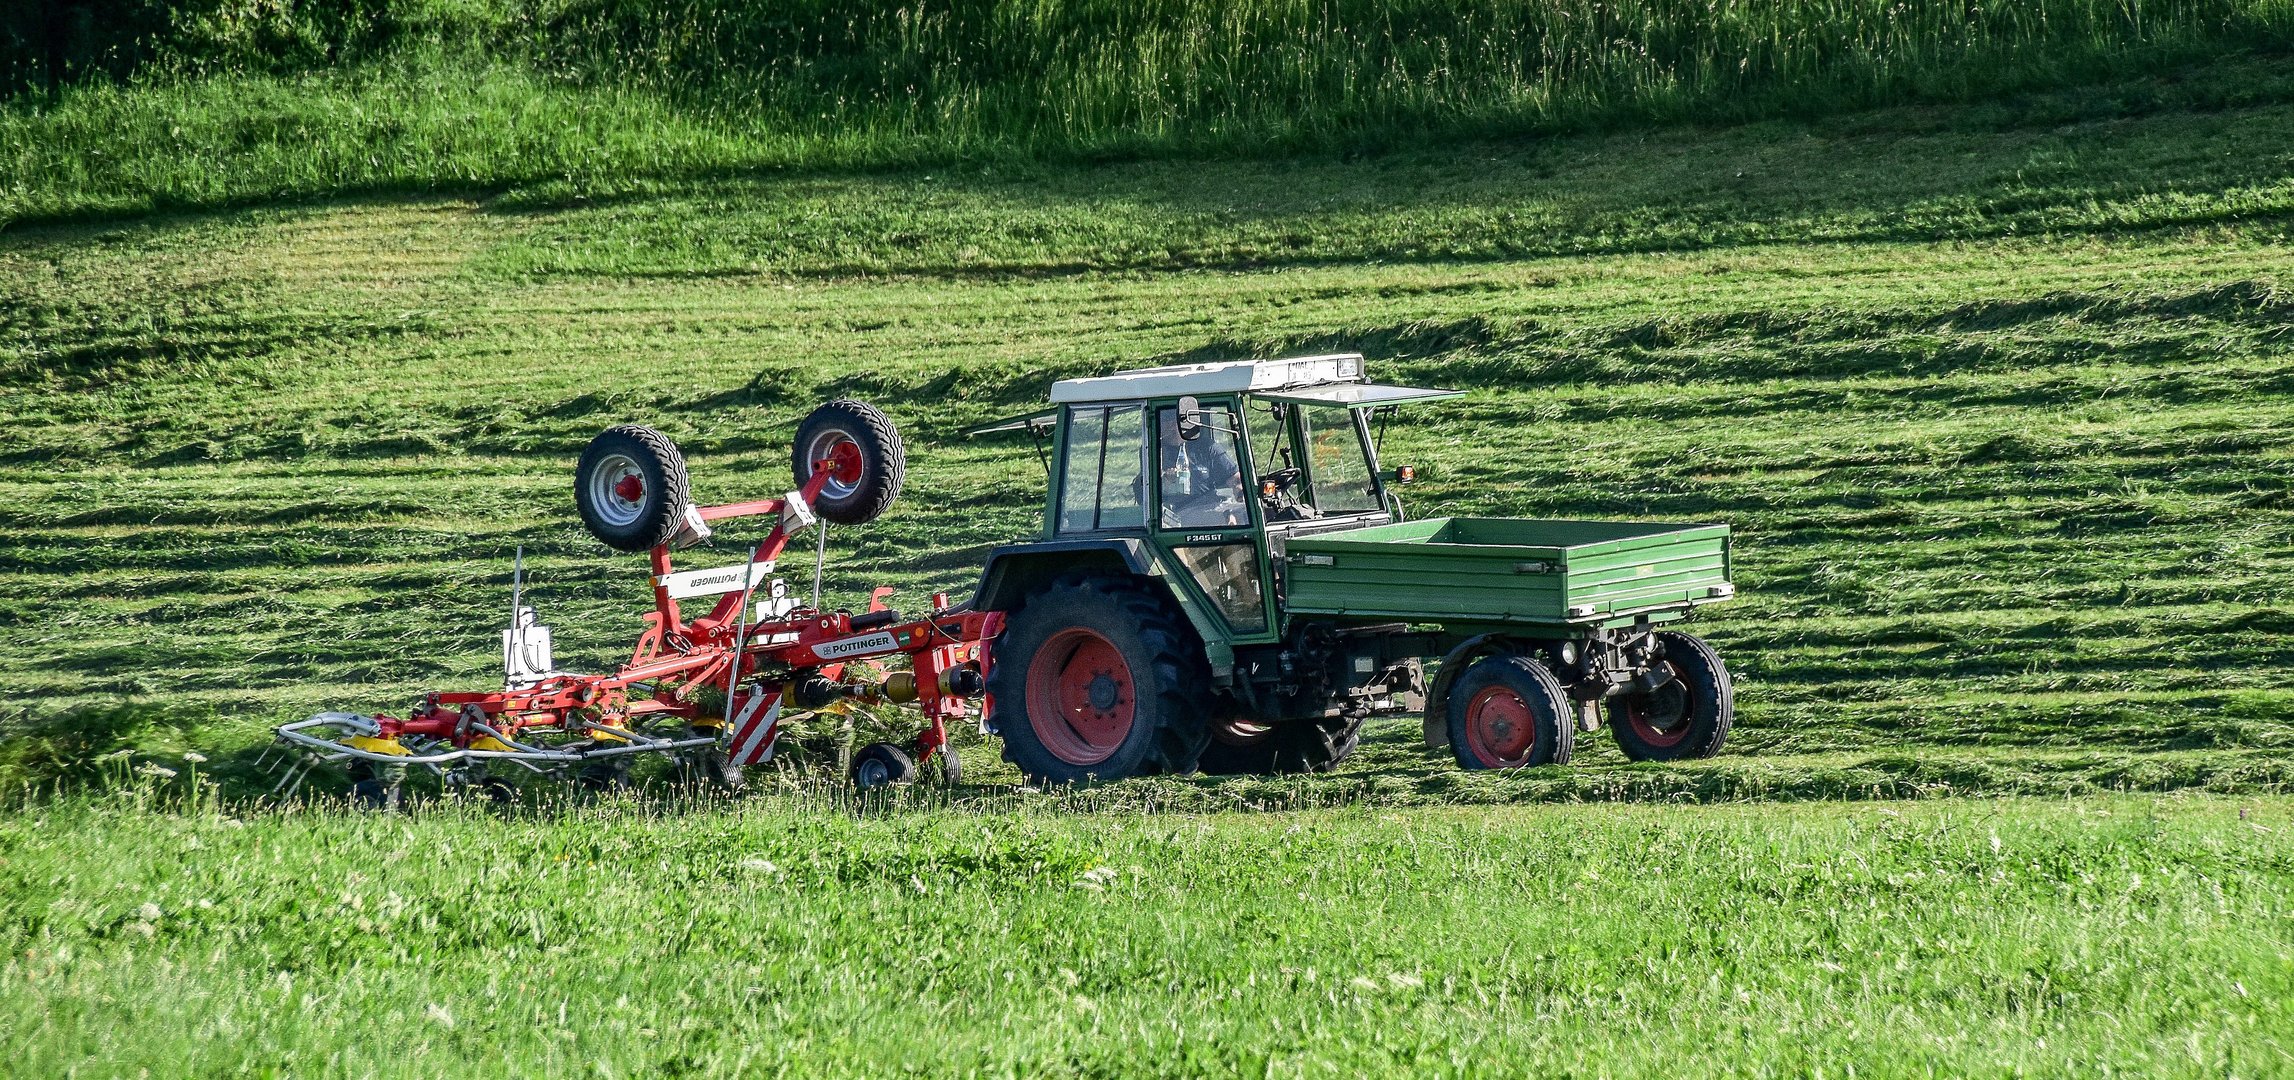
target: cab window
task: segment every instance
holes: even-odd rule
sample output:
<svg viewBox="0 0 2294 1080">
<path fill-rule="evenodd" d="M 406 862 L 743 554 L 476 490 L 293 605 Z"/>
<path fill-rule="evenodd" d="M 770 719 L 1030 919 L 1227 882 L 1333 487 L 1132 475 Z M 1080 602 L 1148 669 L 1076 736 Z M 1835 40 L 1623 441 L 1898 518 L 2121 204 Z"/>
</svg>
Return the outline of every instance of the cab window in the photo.
<svg viewBox="0 0 2294 1080">
<path fill-rule="evenodd" d="M 1143 408 L 1137 405 L 1071 407 L 1062 463 L 1062 481 L 1057 531 L 1063 533 L 1145 527 Z"/>
<path fill-rule="evenodd" d="M 1318 406 L 1300 408 L 1300 422 L 1309 461 L 1311 502 L 1321 515 L 1373 512 L 1383 508 L 1373 478 L 1363 433 L 1353 409 L 1342 406 Z"/>
<path fill-rule="evenodd" d="M 1158 408 L 1159 525 L 1166 529 L 1227 528 L 1251 523 L 1241 459 L 1238 418 L 1230 405 L 1204 405 L 1200 412 L 1203 428 L 1195 440 L 1182 440 L 1177 423 L 1178 409 L 1168 406 Z"/>
</svg>

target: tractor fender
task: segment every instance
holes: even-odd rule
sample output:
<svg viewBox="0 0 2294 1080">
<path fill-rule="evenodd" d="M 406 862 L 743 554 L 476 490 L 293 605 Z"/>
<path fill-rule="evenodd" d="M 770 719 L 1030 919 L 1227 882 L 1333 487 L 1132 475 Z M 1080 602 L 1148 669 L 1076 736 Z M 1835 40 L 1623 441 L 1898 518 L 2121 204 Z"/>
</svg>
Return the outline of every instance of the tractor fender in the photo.
<svg viewBox="0 0 2294 1080">
<path fill-rule="evenodd" d="M 970 605 L 977 611 L 1012 612 L 1032 594 L 1063 575 L 1077 572 L 1112 575 L 1130 575 L 1154 580 L 1198 632 L 1214 676 L 1222 685 L 1233 677 L 1234 653 L 1215 617 L 1190 600 L 1183 590 L 1171 588 L 1155 555 L 1144 539 L 1129 537 L 1102 537 L 1010 544 L 992 549 L 983 568 L 981 583 Z"/>
<path fill-rule="evenodd" d="M 971 604 L 974 610 L 1008 612 L 1017 608 L 1028 596 L 1065 573 L 1084 572 L 1160 577 L 1154 561 L 1143 539 L 1115 537 L 1008 544 L 992 549 L 983 568 L 980 585 Z"/>
<path fill-rule="evenodd" d="M 1424 744 L 1432 750 L 1449 746 L 1447 711 L 1448 694 L 1457 679 L 1472 662 L 1486 655 L 1521 652 L 1517 639 L 1501 633 L 1484 633 L 1467 638 L 1444 655 L 1441 659 L 1438 670 L 1428 686 L 1423 715 Z"/>
</svg>

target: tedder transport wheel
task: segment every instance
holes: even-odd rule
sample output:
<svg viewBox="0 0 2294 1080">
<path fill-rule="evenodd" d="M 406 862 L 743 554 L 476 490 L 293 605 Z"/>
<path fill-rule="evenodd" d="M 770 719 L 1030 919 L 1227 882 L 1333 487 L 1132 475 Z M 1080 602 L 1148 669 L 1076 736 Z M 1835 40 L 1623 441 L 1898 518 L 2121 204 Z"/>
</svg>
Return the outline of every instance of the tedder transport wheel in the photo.
<svg viewBox="0 0 2294 1080">
<path fill-rule="evenodd" d="M 1484 657 L 1465 670 L 1448 693 L 1447 708 L 1450 745 L 1460 766 L 1469 770 L 1499 769 L 1568 762 L 1573 748 L 1574 726 L 1566 691 L 1549 669 L 1535 659 L 1512 654 Z"/>
<path fill-rule="evenodd" d="M 918 770 L 913 758 L 901 747 L 888 743 L 874 743 L 866 746 L 855 754 L 851 767 L 851 778 L 856 787 L 864 790 L 911 783 L 917 778 Z"/>
<path fill-rule="evenodd" d="M 1009 619 L 997 643 L 988 689 L 993 702 L 993 726 L 1004 741 L 1003 756 L 1035 782 L 1056 783 L 1192 771 L 1209 738 L 1205 692 L 1211 677 L 1199 637 L 1152 584 L 1134 578 L 1069 575 L 1030 597 Z"/>
<path fill-rule="evenodd" d="M 1216 726 L 1198 764 L 1203 773 L 1217 775 L 1330 772 L 1356 749 L 1365 715 L 1353 714 L 1267 723 L 1248 720 L 1231 720 Z"/>
<path fill-rule="evenodd" d="M 832 472 L 812 506 L 819 516 L 836 524 L 859 525 L 875 519 L 889 508 L 902 487 L 905 469 L 904 446 L 891 420 L 874 406 L 853 399 L 832 401 L 814 410 L 800 425 L 792 449 L 793 473 L 800 488 L 812 478 L 817 462 L 833 462 Z"/>
<path fill-rule="evenodd" d="M 577 465 L 576 501 L 583 521 L 591 534 L 614 549 L 639 553 L 666 542 L 678 532 L 690 493 L 689 477 L 682 455 L 668 438 L 647 426 L 623 425 L 607 429 L 590 442 Z"/>
<path fill-rule="evenodd" d="M 1674 678 L 1649 693 L 1615 697 L 1608 702 L 1609 727 L 1620 748 L 1629 759 L 1663 761 L 1712 757 L 1718 753 L 1733 722 L 1733 689 L 1729 673 L 1713 649 L 1698 637 L 1668 630 L 1654 635 L 1660 648 L 1656 665 Z"/>
</svg>

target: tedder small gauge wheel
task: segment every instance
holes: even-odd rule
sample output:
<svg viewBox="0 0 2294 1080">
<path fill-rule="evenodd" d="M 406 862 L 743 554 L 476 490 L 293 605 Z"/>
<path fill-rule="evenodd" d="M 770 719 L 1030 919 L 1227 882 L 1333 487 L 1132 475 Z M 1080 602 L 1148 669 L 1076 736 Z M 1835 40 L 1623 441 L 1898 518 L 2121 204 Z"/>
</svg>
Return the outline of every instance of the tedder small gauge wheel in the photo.
<svg viewBox="0 0 2294 1080">
<path fill-rule="evenodd" d="M 583 763 L 575 773 L 576 781 L 581 790 L 594 794 L 605 794 L 626 790 L 631 786 L 630 767 L 632 758 L 628 755 L 618 755 L 613 757 L 597 759 Z"/>
<path fill-rule="evenodd" d="M 904 479 L 905 459 L 902 441 L 890 418 L 871 404 L 842 398 L 817 407 L 799 426 L 792 449 L 793 473 L 800 489 L 813 478 L 816 469 L 826 462 L 831 474 L 813 502 L 813 509 L 821 517 L 836 524 L 857 525 L 872 521 L 886 511 L 897 497 Z"/>
<path fill-rule="evenodd" d="M 1202 642 L 1157 586 L 1137 578 L 1069 575 L 1029 597 L 1009 618 L 997 646 L 988 686 L 1004 756 L 1034 782 L 1058 783 L 1193 771 L 1210 737 L 1205 692 L 1211 680 Z"/>
<path fill-rule="evenodd" d="M 399 777 L 392 776 L 364 761 L 354 761 L 346 771 L 352 783 L 349 794 L 350 805 L 355 809 L 374 811 L 392 811 L 402 806 L 402 784 Z"/>
<path fill-rule="evenodd" d="M 1450 743 L 1460 767 L 1470 770 L 1502 769 L 1568 762 L 1573 748 L 1574 726 L 1566 691 L 1549 669 L 1533 658 L 1509 654 L 1484 657 L 1466 670 L 1450 690 L 1446 704 Z"/>
<path fill-rule="evenodd" d="M 611 547 L 624 552 L 642 552 L 669 541 L 678 531 L 690 494 L 690 481 L 682 455 L 669 439 L 653 429 L 637 425 L 621 425 L 607 429 L 592 440 L 578 461 L 576 483 L 577 504 L 582 520 L 592 535 Z"/>
<path fill-rule="evenodd" d="M 1654 665 L 1673 677 L 1649 692 L 1610 698 L 1607 707 L 1610 730 L 1623 753 L 1633 761 L 1664 761 L 1705 758 L 1718 754 L 1733 722 L 1733 688 L 1729 674 L 1715 651 L 1704 641 L 1686 633 L 1667 631 L 1654 635 L 1659 648 Z"/>
<path fill-rule="evenodd" d="M 1274 722 L 1233 719 L 1214 725 L 1211 739 L 1199 759 L 1201 772 L 1214 775 L 1320 773 L 1332 771 L 1356 750 L 1365 713 L 1350 713 L 1334 716 Z"/>
<path fill-rule="evenodd" d="M 874 743 L 864 747 L 854 755 L 851 768 L 851 778 L 856 787 L 865 790 L 912 783 L 916 779 L 918 770 L 913 758 L 901 747 L 888 743 Z"/>
<path fill-rule="evenodd" d="M 934 751 L 932 760 L 938 762 L 941 782 L 949 786 L 956 786 L 962 782 L 962 764 L 953 746 L 944 744 Z"/>
<path fill-rule="evenodd" d="M 732 762 L 721 746 L 708 746 L 688 753 L 677 759 L 677 774 L 681 782 L 690 787 L 698 789 L 715 787 L 731 794 L 743 793 L 747 786 L 743 767 Z"/>
</svg>

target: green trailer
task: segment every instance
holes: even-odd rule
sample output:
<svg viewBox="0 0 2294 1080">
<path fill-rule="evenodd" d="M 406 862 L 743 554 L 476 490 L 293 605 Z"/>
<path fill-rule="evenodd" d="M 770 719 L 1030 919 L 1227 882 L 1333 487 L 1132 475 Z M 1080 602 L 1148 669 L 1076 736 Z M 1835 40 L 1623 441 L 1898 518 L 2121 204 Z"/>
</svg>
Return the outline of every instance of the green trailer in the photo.
<svg viewBox="0 0 2294 1080">
<path fill-rule="evenodd" d="M 1055 383 L 1051 408 L 975 430 L 1032 435 L 1050 477 L 1043 536 L 991 551 L 972 607 L 1006 617 L 988 652 L 986 727 L 1003 738 L 1005 756 L 1035 780 L 1059 782 L 1163 772 L 1327 771 L 1351 753 L 1368 716 L 1422 711 L 1429 745 L 1447 745 L 1462 766 L 1481 770 L 1567 763 L 1577 735 L 1605 726 L 1634 760 L 1674 760 L 1718 753 L 1733 717 L 1733 688 L 1719 656 L 1678 624 L 1734 592 L 1727 525 L 1448 517 L 1406 521 L 1397 492 L 1414 470 L 1382 465 L 1371 421 L 1385 409 L 1457 395 L 1456 391 L 1372 384 L 1358 354 L 1176 365 Z"/>
<path fill-rule="evenodd" d="M 1293 616 L 1324 616 L 1343 621 L 1410 620 L 1460 626 L 1515 627 L 1562 631 L 1570 627 L 1679 619 L 1698 606 L 1734 595 L 1729 576 L 1728 526 L 1533 519 L 1433 518 L 1302 536 L 1287 543 L 1283 608 Z"/>
</svg>

